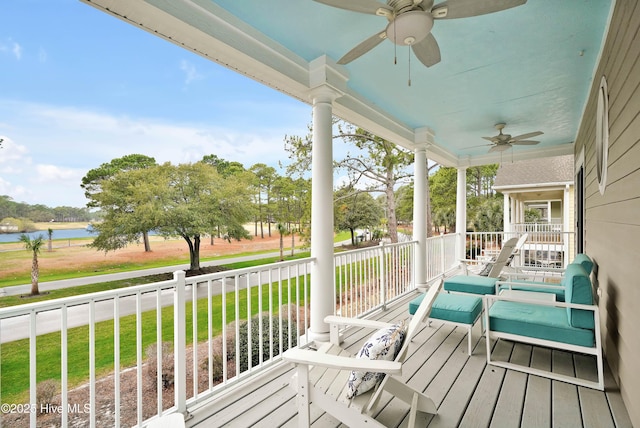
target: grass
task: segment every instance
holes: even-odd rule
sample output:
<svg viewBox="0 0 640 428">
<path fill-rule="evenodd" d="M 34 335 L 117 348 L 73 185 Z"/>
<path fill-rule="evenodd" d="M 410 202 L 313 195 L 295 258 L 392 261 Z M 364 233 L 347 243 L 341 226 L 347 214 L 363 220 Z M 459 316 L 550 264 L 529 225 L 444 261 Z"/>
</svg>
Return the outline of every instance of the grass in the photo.
<svg viewBox="0 0 640 428">
<path fill-rule="evenodd" d="M 29 367 L 26 357 L 30 354 L 28 338 L 0 345 L 0 395 L 3 403 L 19 403 L 28 401 Z M 68 377 L 70 386 L 85 383 L 89 375 L 89 326 L 68 329 Z M 56 332 L 38 336 L 36 340 L 37 354 L 37 381 L 60 379 L 61 367 L 61 332 Z M 157 275 L 54 290 L 45 295 L 30 298 L 28 303 L 155 282 L 159 281 Z M 111 372 L 114 368 L 114 321 L 96 323 L 96 371 L 98 376 Z M 136 361 L 136 315 L 120 317 L 120 358 L 122 367 L 133 366 Z M 156 310 L 142 313 L 142 350 L 157 341 Z M 198 341 L 208 338 L 208 317 L 207 299 L 200 299 L 197 304 Z M 163 341 L 173 341 L 173 305 L 161 309 L 162 321 L 161 329 Z M 259 287 L 251 287 L 251 313 L 255 314 L 268 308 L 270 287 L 262 287 L 263 308 L 258 308 Z M 222 327 L 222 295 L 213 297 L 211 312 L 213 316 L 214 336 L 220 334 Z M 234 263 L 223 265 L 229 269 L 237 269 L 276 262 L 280 257 L 271 257 L 257 260 Z M 272 300 L 272 310 L 277 312 L 282 303 L 288 301 L 289 282 L 285 280 L 282 284 L 282 301 L 278 301 L 278 293 L 274 293 Z M 227 292 L 225 305 L 228 319 L 235 319 L 235 295 Z M 0 307 L 27 303 L 17 295 L 0 298 Z M 246 292 L 239 297 L 239 319 L 246 319 L 248 298 Z M 291 286 L 294 294 L 293 303 L 300 300 L 301 278 L 293 278 Z M 191 302 L 187 302 L 187 332 L 192 331 Z M 336 235 L 336 243 L 348 239 L 349 232 Z M 288 259 L 308 257 L 309 253 L 300 253 Z M 187 333 L 187 340 L 191 344 L 193 336 Z M 243 254 L 235 254 L 227 257 L 237 257 Z M 154 267 L 146 263 L 145 268 Z"/>
<path fill-rule="evenodd" d="M 20 403 L 28 401 L 29 376 L 29 366 L 24 356 L 29 354 L 29 339 L 24 339 L 1 345 L 2 358 L 0 364 L 1 374 L 0 394 L 3 403 Z M 68 379 L 71 386 L 81 384 L 89 377 L 89 326 L 68 329 Z M 37 337 L 37 382 L 49 379 L 61 379 L 61 336 L 60 331 L 43 335 Z M 114 321 L 98 322 L 95 327 L 96 339 L 96 371 L 98 376 L 108 373 L 114 369 Z M 135 365 L 137 352 L 136 341 L 136 315 L 129 315 L 120 318 L 119 336 L 120 340 L 120 360 L 122 368 Z M 251 287 L 251 313 L 255 314 L 268 310 L 269 293 L 273 288 L 272 310 L 277 313 L 282 303 L 289 300 L 289 281 L 281 281 L 282 287 L 282 301 L 278 301 L 277 284 L 268 287 L 262 287 L 262 308 L 258 307 L 258 287 Z M 157 310 L 144 312 L 141 316 L 143 354 L 149 345 L 157 342 Z M 199 299 L 197 303 L 198 341 L 205 340 L 208 336 L 208 299 Z M 173 341 L 173 306 L 168 306 L 161 309 L 162 320 L 161 327 L 163 341 Z M 222 294 L 212 297 L 213 338 L 222 332 Z M 225 323 L 235 319 L 235 293 L 227 293 L 225 303 L 227 318 Z M 191 308 L 193 302 L 186 302 L 187 315 L 186 326 L 188 343 L 192 343 L 193 318 Z M 239 319 L 246 319 L 248 298 L 246 291 L 239 296 Z M 293 295 L 292 302 L 298 302 L 303 281 L 293 277 L 291 287 Z"/>
</svg>

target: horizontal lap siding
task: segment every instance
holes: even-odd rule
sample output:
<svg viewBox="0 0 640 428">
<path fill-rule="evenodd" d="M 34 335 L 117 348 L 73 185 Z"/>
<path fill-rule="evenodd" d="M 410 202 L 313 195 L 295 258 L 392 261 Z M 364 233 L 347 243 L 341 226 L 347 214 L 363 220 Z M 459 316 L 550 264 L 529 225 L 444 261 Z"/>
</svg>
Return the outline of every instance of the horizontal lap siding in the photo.
<svg viewBox="0 0 640 428">
<path fill-rule="evenodd" d="M 617 0 L 606 42 L 594 79 L 576 142 L 576 156 L 584 150 L 585 192 L 585 251 L 594 258 L 597 265 L 597 284 L 602 293 L 599 303 L 606 356 L 619 385 L 634 426 L 640 426 L 640 408 L 636 404 L 640 402 L 640 378 L 636 362 L 640 349 L 640 337 L 637 333 L 640 320 L 640 221 L 640 7 L 636 1 Z M 609 93 L 609 114 L 610 136 L 608 158 L 607 186 L 603 196 L 599 192 L 595 166 L 595 124 L 597 92 L 602 74 L 606 76 Z"/>
</svg>

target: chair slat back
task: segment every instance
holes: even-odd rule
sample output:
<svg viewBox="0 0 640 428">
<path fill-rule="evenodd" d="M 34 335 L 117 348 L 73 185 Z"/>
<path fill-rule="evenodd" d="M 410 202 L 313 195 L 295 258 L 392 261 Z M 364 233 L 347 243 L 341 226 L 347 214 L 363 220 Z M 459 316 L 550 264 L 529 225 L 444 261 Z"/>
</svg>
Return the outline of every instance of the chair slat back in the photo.
<svg viewBox="0 0 640 428">
<path fill-rule="evenodd" d="M 441 289 L 444 281 L 442 279 L 430 287 L 415 313 L 409 323 L 403 345 L 395 360 L 396 361 L 403 362 L 409 345 L 419 326 L 427 320 L 434 301 Z"/>
<path fill-rule="evenodd" d="M 504 242 L 503 246 L 490 271 L 487 277 L 495 278 L 499 276 L 502 270 L 506 265 L 509 258 L 512 254 L 518 242 L 518 238 L 514 237 Z"/>
</svg>

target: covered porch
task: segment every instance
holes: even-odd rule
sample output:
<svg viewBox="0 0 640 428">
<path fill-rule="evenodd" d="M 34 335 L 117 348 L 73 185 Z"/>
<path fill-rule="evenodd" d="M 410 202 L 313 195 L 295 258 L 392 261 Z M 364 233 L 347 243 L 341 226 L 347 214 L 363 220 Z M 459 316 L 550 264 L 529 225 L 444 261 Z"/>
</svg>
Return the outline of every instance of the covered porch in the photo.
<svg viewBox="0 0 640 428">
<path fill-rule="evenodd" d="M 430 326 L 425 324 L 414 342 L 402 376 L 409 384 L 423 391 L 434 400 L 438 408 L 438 415 L 419 414 L 416 427 L 531 427 L 554 426 L 589 427 L 632 427 L 627 411 L 607 365 L 605 365 L 605 391 L 603 392 L 486 365 L 485 339 L 480 337 L 480 325 L 474 327 L 474 351 L 470 358 L 467 353 L 467 338 L 465 329 L 434 321 Z M 204 428 L 223 427 L 297 427 L 296 393 L 288 384 L 295 371 L 290 364 L 281 363 L 262 375 L 231 392 L 194 410 L 192 419 L 187 421 L 187 426 Z M 525 362 L 533 367 L 550 368 L 559 373 L 576 372 L 596 376 L 595 358 L 504 341 L 493 344 L 494 351 L 502 354 L 512 361 Z M 387 426 L 406 427 L 409 409 L 403 402 L 386 394 L 381 400 L 378 419 Z M 386 321 L 404 319 L 407 315 L 408 302 L 416 295 L 412 293 L 390 305 L 386 310 L 376 311 L 370 318 Z M 355 353 L 370 334 L 369 330 L 352 329 L 346 332 L 344 346 Z M 313 427 L 339 427 L 340 422 L 316 408 L 312 413 Z"/>
<path fill-rule="evenodd" d="M 380 16 L 352 13 L 312 1 L 286 2 L 187 0 L 176 2 L 161 0 L 83 0 L 107 13 L 310 104 L 313 118 L 312 259 L 309 268 L 310 321 L 304 340 L 326 340 L 329 331 L 323 316 L 334 313 L 335 268 L 332 241 L 333 140 L 332 117 L 336 115 L 415 153 L 414 220 L 415 261 L 407 290 L 428 285 L 435 252 L 428 248 L 426 224 L 426 159 L 458 168 L 458 183 L 454 259 L 464 255 L 466 214 L 466 167 L 496 162 L 569 154 L 575 154 L 576 214 L 575 251 L 590 253 L 598 265 L 595 284 L 601 313 L 604 348 L 613 373 L 605 393 L 580 392 L 578 388 L 565 393 L 574 397 L 563 409 L 586 426 L 597 416 L 608 415 L 610 422 L 619 416 L 620 400 L 606 400 L 619 389 L 634 424 L 640 424 L 639 411 L 630 406 L 640 398 L 640 378 L 634 364 L 640 348 L 636 333 L 638 293 L 633 284 L 637 271 L 640 197 L 637 190 L 638 170 L 638 66 L 640 7 L 633 2 L 599 0 L 583 3 L 538 0 L 485 16 L 436 22 L 433 32 L 441 46 L 442 62 L 426 68 L 413 59 L 409 47 L 386 42 L 346 66 L 338 63 L 338 58 L 386 22 Z M 466 424 L 465 412 L 493 409 L 479 425 L 502 424 L 519 420 L 502 411 L 503 405 L 521 416 L 523 426 L 529 415 L 556 417 L 549 397 L 556 399 L 554 382 L 537 385 L 537 380 L 512 383 L 513 374 L 484 366 L 481 354 L 462 360 L 454 343 L 461 333 L 441 328 L 423 330 L 423 349 L 415 353 L 415 372 L 438 370 L 415 378 L 427 388 L 440 389 L 441 418 Z M 542 130 L 539 145 L 496 150 L 481 137 L 492 136 L 497 123 L 508 123 L 504 131 L 516 136 Z M 531 358 L 532 364 L 549 364 L 565 356 L 514 347 L 511 358 Z M 433 2 L 392 1 L 395 14 L 406 8 L 431 9 Z M 468 403 L 449 412 L 447 396 L 455 397 L 462 388 Z M 602 107 L 597 106 L 605 95 L 611 96 L 608 123 L 602 126 Z M 500 396 L 515 398 L 510 388 L 521 389 L 521 405 L 501 404 Z M 611 150 L 603 157 L 602 130 L 611 131 Z M 184 390 L 175 411 L 186 412 Z M 398 316 L 402 305 L 398 300 L 398 307 L 381 313 Z M 291 402 L 291 392 L 282 387 L 283 402 Z M 609 89 L 599 87 L 603 75 L 609 76 Z M 274 416 L 290 412 L 276 403 Z M 617 167 L 610 171 L 607 189 L 606 161 Z M 459 370 L 449 370 L 448 361 L 459 365 Z M 400 66 L 392 65 L 396 48 Z M 452 381 L 436 382 L 440 373 Z M 549 412 L 529 412 L 538 405 Z M 282 373 L 276 382 L 282 383 L 288 374 Z M 542 390 L 531 396 L 524 391 Z M 288 370 L 275 364 L 273 369 Z"/>
</svg>

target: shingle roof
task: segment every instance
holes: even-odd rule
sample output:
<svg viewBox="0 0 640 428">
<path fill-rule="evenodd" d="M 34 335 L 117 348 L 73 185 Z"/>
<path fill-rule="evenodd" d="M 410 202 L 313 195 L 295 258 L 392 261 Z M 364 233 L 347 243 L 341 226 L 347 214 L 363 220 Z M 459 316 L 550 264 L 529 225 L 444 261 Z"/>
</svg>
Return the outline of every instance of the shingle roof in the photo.
<svg viewBox="0 0 640 428">
<path fill-rule="evenodd" d="M 559 183 L 574 182 L 574 155 L 565 155 L 556 157 L 535 159 L 511 162 L 506 162 L 500 165 L 495 178 L 494 187 L 525 185 L 532 184 Z"/>
</svg>

